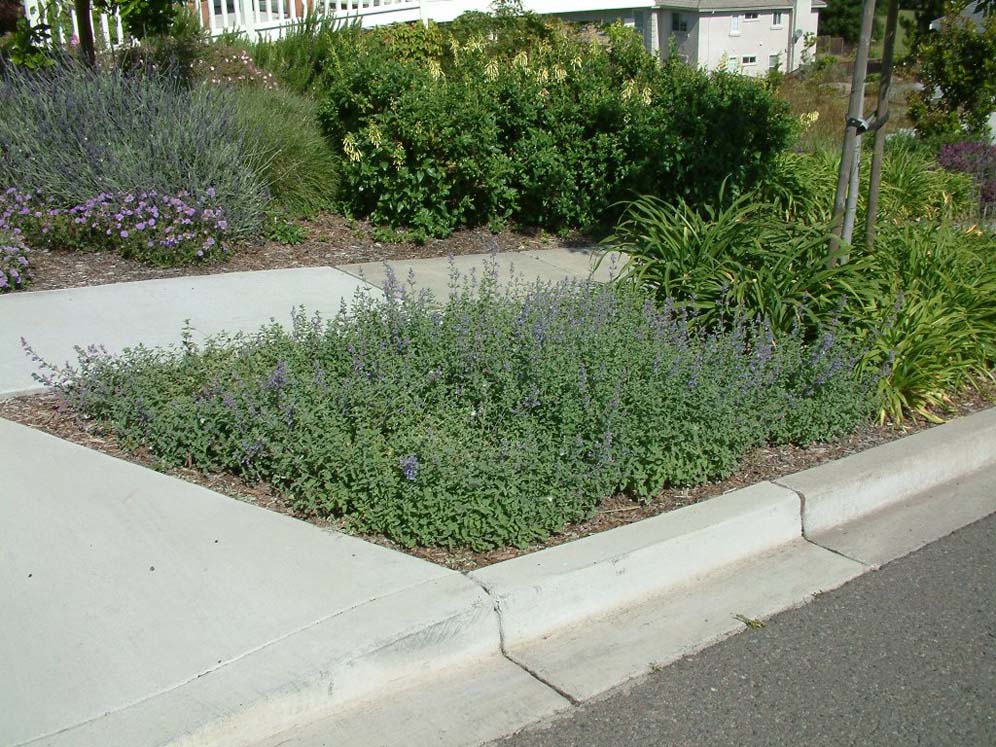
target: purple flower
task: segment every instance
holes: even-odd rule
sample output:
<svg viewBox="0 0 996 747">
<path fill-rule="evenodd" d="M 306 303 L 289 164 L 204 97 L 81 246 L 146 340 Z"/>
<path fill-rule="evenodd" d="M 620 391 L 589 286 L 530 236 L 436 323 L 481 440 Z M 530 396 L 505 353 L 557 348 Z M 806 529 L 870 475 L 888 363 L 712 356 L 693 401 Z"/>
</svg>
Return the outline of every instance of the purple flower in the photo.
<svg viewBox="0 0 996 747">
<path fill-rule="evenodd" d="M 399 465 L 405 478 L 410 481 L 415 481 L 417 477 L 420 465 L 417 456 L 414 454 L 410 454 L 399 459 Z"/>
</svg>

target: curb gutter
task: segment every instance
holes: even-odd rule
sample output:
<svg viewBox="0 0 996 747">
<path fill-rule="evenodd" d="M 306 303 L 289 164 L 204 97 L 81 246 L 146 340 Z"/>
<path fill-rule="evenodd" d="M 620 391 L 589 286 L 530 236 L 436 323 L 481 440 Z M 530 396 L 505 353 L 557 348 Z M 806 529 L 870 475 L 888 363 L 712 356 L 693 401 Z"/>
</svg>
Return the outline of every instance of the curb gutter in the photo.
<svg viewBox="0 0 996 747">
<path fill-rule="evenodd" d="M 812 537 L 912 498 L 953 480 L 966 476 L 996 461 L 996 409 L 990 409 L 906 437 L 778 480 L 776 482 L 798 493 L 802 500 L 803 535 Z"/>
</svg>

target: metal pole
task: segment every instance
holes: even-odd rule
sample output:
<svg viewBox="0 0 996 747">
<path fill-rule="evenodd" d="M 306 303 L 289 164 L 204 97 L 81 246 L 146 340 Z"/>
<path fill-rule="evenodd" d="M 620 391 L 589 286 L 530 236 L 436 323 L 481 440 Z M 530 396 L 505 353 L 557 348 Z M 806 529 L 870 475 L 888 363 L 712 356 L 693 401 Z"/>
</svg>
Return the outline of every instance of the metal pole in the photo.
<svg viewBox="0 0 996 747">
<path fill-rule="evenodd" d="M 857 203 L 860 190 L 860 168 L 862 135 L 857 135 L 855 139 L 855 147 L 850 174 L 846 204 L 841 236 L 842 241 L 848 244 L 852 243 L 853 232 L 856 216 Z"/>
<path fill-rule="evenodd" d="M 847 192 L 855 150 L 856 135 L 865 128 L 862 118 L 864 86 L 875 12 L 875 0 L 864 0 L 862 21 L 853 77 L 840 166 L 831 222 L 830 255 L 827 262 L 830 267 L 846 258 L 837 258 L 835 255 L 839 248 L 841 232 L 844 217 Z"/>
<path fill-rule="evenodd" d="M 898 0 L 889 0 L 884 41 L 882 67 L 876 114 L 878 128 L 875 133 L 874 147 L 870 175 L 866 222 L 866 248 L 870 252 L 874 245 L 882 169 L 884 155 L 885 133 L 884 124 L 889 115 L 889 100 L 898 14 Z"/>
</svg>

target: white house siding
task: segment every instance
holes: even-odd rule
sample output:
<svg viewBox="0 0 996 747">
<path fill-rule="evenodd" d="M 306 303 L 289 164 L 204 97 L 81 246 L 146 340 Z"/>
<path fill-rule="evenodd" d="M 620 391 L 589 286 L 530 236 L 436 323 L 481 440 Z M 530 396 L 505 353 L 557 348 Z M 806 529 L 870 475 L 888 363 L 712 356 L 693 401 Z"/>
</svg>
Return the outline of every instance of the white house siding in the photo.
<svg viewBox="0 0 996 747">
<path fill-rule="evenodd" d="M 669 54 L 672 42 L 674 44 L 675 50 L 681 59 L 693 65 L 699 64 L 699 49 L 700 27 L 698 14 L 693 11 L 664 10 L 661 14 L 660 27 L 662 40 L 659 45 L 663 56 Z M 675 30 L 675 16 L 682 18 L 687 26 L 687 32 Z"/>
<path fill-rule="evenodd" d="M 758 16 L 757 20 L 746 20 L 743 13 L 702 13 L 699 24 L 699 64 L 714 70 L 725 65 L 728 69 L 737 70 L 748 75 L 765 75 L 770 67 L 770 55 L 777 55 L 779 69 L 786 70 L 792 31 L 791 12 L 787 9 L 782 11 L 781 26 L 772 26 L 773 11 L 755 11 Z M 732 32 L 734 17 L 739 17 L 740 28 L 739 33 Z"/>
<path fill-rule="evenodd" d="M 771 4 L 784 3 L 782 8 L 762 7 L 764 0 L 664 0 L 660 20 L 661 37 L 659 44 L 663 54 L 673 45 L 681 57 L 689 62 L 710 69 L 724 68 L 737 70 L 748 75 L 763 76 L 773 65 L 773 56 L 777 55 L 778 68 L 783 71 L 795 70 L 802 63 L 806 34 L 816 34 L 818 11 L 813 9 L 814 0 L 774 0 Z M 781 13 L 780 23 L 775 23 L 775 13 Z M 682 24 L 676 24 L 674 18 L 684 19 Z M 756 19 L 748 19 L 747 14 L 756 14 Z M 734 23 L 734 18 L 739 18 L 739 30 Z M 687 26 L 687 33 L 677 27 Z"/>
</svg>

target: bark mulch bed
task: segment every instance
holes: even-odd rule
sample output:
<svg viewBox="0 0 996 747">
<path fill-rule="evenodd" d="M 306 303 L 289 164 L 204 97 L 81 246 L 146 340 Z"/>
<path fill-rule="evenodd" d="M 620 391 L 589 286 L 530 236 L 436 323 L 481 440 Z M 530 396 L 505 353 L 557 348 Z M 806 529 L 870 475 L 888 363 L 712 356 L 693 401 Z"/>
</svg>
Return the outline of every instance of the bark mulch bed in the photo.
<svg viewBox="0 0 996 747">
<path fill-rule="evenodd" d="M 540 233 L 521 233 L 508 230 L 496 235 L 484 228 L 461 230 L 444 239 L 436 239 L 423 244 L 378 241 L 369 223 L 352 221 L 338 215 L 324 214 L 300 224 L 307 236 L 301 244 L 289 245 L 267 240 L 234 246 L 229 258 L 221 262 L 172 267 L 153 267 L 123 258 L 113 252 L 35 251 L 30 254 L 32 283 L 25 292 L 184 276 L 316 266 L 329 266 L 376 261 L 403 261 L 412 259 L 485 253 L 496 250 L 501 252 L 556 248 L 588 247 L 595 243 L 579 235 L 562 238 Z"/>
<path fill-rule="evenodd" d="M 468 571 L 676 509 L 765 480 L 774 479 L 856 453 L 931 427 L 933 423 L 921 418 L 913 418 L 901 424 L 869 424 L 850 435 L 833 443 L 812 445 L 807 447 L 783 446 L 757 448 L 747 455 L 736 473 L 725 479 L 693 488 L 665 490 L 650 502 L 642 505 L 619 495 L 603 501 L 592 518 L 582 523 L 569 525 L 546 541 L 524 549 L 503 548 L 485 552 L 439 548 L 404 548 L 382 537 L 360 535 L 363 539 L 396 549 L 458 571 Z M 130 453 L 91 421 L 82 420 L 61 407 L 55 394 L 41 394 L 0 401 L 0 416 L 38 429 L 69 441 L 154 469 L 157 464 L 149 452 Z M 308 521 L 323 528 L 342 530 L 340 522 L 319 517 L 297 515 L 272 487 L 264 483 L 251 484 L 235 476 L 222 473 L 204 474 L 192 469 L 178 468 L 164 471 L 168 474 L 198 484 L 220 493 Z M 996 385 L 989 383 L 979 389 L 964 392 L 953 399 L 946 411 L 938 414 L 948 419 L 964 416 L 992 407 L 996 402 Z"/>
</svg>

